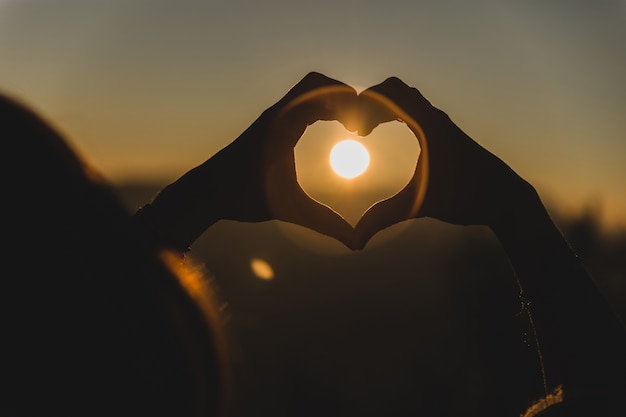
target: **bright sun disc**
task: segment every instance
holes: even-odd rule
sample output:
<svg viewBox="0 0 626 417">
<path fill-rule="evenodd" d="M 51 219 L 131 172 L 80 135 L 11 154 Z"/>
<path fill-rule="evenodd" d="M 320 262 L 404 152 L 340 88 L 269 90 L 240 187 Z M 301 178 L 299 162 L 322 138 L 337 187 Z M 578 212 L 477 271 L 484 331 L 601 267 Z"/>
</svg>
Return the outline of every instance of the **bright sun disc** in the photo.
<svg viewBox="0 0 626 417">
<path fill-rule="evenodd" d="M 368 168 L 370 160 L 369 154 L 366 148 L 359 142 L 355 140 L 343 140 L 335 145 L 332 149 L 330 155 L 330 163 L 332 168 L 336 174 L 344 178 L 350 179 L 360 175 Z"/>
</svg>

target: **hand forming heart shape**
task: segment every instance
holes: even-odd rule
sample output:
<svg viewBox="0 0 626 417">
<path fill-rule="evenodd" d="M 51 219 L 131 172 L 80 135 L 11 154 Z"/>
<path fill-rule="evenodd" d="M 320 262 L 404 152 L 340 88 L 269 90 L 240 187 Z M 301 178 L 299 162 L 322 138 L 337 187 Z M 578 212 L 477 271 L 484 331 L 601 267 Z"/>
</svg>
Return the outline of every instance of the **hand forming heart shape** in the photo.
<svg viewBox="0 0 626 417">
<path fill-rule="evenodd" d="M 256 222 L 276 219 L 304 226 L 339 240 L 351 249 L 362 249 L 371 237 L 379 231 L 396 223 L 416 217 L 428 216 L 456 224 L 489 224 L 498 220 L 511 205 L 524 182 L 503 162 L 481 147 L 464 133 L 441 111 L 432 106 L 418 90 L 393 77 L 358 94 L 350 86 L 317 73 L 309 73 L 280 100 L 266 111 L 236 140 L 211 159 L 213 189 L 217 194 L 215 212 L 218 218 Z M 413 177 L 405 187 L 393 197 L 379 202 L 369 208 L 354 228 L 332 209 L 314 200 L 301 189 L 296 177 L 294 147 L 308 126 L 320 120 L 337 120 L 349 130 L 366 137 L 377 125 L 391 121 L 399 121 L 406 124 L 419 141 L 421 151 Z"/>
<path fill-rule="evenodd" d="M 420 152 L 420 146 L 414 135 L 404 123 L 392 122 L 381 124 L 365 137 L 361 137 L 355 132 L 350 132 L 338 121 L 319 121 L 308 127 L 294 149 L 297 177 L 299 183 L 303 190 L 315 200 L 330 207 L 336 211 L 354 227 L 368 208 L 375 203 L 387 199 L 396 194 L 412 179 Z M 304 236 L 293 239 L 320 242 L 314 245 L 325 252 L 333 248 L 323 246 L 328 240 L 303 231 Z M 355 146 L 355 150 L 341 154 L 341 147 Z M 362 144 L 362 149 L 345 141 Z M 354 175 L 357 169 L 364 169 L 359 175 Z M 298 230 L 288 226 L 285 230 Z M 331 246 L 337 248 L 331 241 Z"/>
<path fill-rule="evenodd" d="M 334 83 L 319 87 L 306 89 L 301 93 L 292 95 L 291 100 L 282 107 L 273 121 L 269 137 L 274 138 L 285 138 L 285 132 L 292 130 L 284 148 L 283 163 L 277 164 L 267 172 L 266 185 L 267 198 L 271 211 L 276 218 L 305 226 L 322 233 L 337 238 L 352 249 L 362 248 L 372 236 L 381 229 L 399 221 L 414 217 L 417 213 L 425 195 L 428 173 L 428 148 L 421 128 L 414 119 L 386 97 L 374 90 L 367 90 L 359 95 L 351 88 L 346 85 Z M 314 200 L 303 191 L 296 179 L 294 183 L 295 165 L 293 158 L 293 148 L 301 137 L 306 127 L 319 120 L 336 120 L 343 124 L 349 131 L 364 131 L 363 137 L 368 134 L 378 125 L 393 120 L 403 121 L 416 136 L 422 150 L 412 179 L 397 195 L 377 204 L 370 209 L 354 229 L 335 211 Z M 390 216 L 380 211 L 381 203 L 390 204 L 394 212 L 394 218 L 390 224 L 379 226 L 381 220 L 389 223 Z M 277 157 L 274 147 L 269 147 L 273 150 L 267 159 L 275 162 Z M 371 216 L 375 213 L 376 220 Z"/>
<path fill-rule="evenodd" d="M 266 111 L 236 140 L 213 157 L 211 162 L 218 174 L 212 187 L 219 197 L 215 210 L 222 219 L 255 222 L 275 219 L 301 225 L 336 239 L 351 249 L 362 249 L 369 239 L 380 230 L 393 224 L 413 217 L 417 214 L 425 195 L 428 173 L 428 148 L 424 134 L 415 119 L 383 94 L 372 88 L 358 94 L 352 87 L 318 73 L 310 73 L 297 84 L 280 100 Z M 354 228 L 334 210 L 312 199 L 301 187 L 296 178 L 294 148 L 308 126 L 320 120 L 337 120 L 350 131 L 357 131 L 363 136 L 368 134 L 379 124 L 394 120 L 405 122 L 419 140 L 421 151 L 415 173 L 407 186 L 395 196 L 372 206 Z"/>
</svg>

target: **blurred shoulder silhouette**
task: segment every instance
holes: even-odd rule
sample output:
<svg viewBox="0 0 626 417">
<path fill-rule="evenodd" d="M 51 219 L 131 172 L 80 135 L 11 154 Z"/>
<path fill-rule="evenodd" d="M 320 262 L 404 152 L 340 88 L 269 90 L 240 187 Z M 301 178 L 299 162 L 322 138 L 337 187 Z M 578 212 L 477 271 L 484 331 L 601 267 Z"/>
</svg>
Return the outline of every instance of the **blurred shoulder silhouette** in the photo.
<svg viewBox="0 0 626 417">
<path fill-rule="evenodd" d="M 2 259 L 12 276 L 3 274 L 2 303 L 2 402 L 0 406 L 3 415 L 44 415 L 62 413 L 66 415 L 214 415 L 219 410 L 223 387 L 220 359 L 220 332 L 209 288 L 199 285 L 199 277 L 181 267 L 180 256 L 159 247 L 134 224 L 130 215 L 115 196 L 110 186 L 90 168 L 49 123 L 15 100 L 2 96 L 0 100 L 0 124 L 4 146 L 3 176 L 4 188 L 2 227 L 5 242 Z"/>
</svg>

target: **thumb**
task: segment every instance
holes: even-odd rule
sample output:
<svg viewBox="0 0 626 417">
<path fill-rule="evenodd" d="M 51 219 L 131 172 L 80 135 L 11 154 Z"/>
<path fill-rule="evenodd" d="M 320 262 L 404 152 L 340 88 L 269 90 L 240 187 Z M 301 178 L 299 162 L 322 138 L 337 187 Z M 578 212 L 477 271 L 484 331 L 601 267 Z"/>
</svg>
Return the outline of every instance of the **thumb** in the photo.
<svg viewBox="0 0 626 417">
<path fill-rule="evenodd" d="M 355 233 L 354 241 L 355 249 L 359 250 L 363 249 L 371 238 L 380 231 L 400 222 L 413 218 L 410 208 L 413 206 L 410 193 L 402 191 L 391 198 L 377 203 L 369 208 L 356 225 L 354 235 Z"/>
</svg>

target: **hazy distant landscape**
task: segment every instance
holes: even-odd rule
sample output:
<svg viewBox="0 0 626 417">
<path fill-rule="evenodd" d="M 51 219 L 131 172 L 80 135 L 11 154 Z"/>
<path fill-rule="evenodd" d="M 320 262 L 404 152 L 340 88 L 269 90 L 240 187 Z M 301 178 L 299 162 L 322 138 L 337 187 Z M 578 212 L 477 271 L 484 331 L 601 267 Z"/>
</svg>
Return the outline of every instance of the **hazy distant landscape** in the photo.
<svg viewBox="0 0 626 417">
<path fill-rule="evenodd" d="M 536 354 L 528 338 L 529 326 L 519 311 L 518 290 L 506 257 L 489 230 L 479 227 L 458 227 L 423 218 L 398 225 L 378 235 L 364 251 L 352 253 L 335 242 L 298 227 L 272 222 L 257 224 L 219 222 L 211 228 L 192 246 L 192 257 L 204 263 L 226 307 L 227 325 L 232 337 L 236 377 L 237 416 L 457 415 L 461 416 L 521 414 L 531 399 L 518 396 L 518 388 L 535 387 L 538 396 L 541 390 Z M 626 233 L 601 233 L 594 212 L 576 218 L 560 218 L 556 221 L 581 255 L 598 285 L 621 317 L 626 318 Z M 152 199 L 160 186 L 126 185 L 117 189 L 131 211 Z M 262 259 L 273 269 L 274 279 L 259 280 L 250 267 L 251 259 Z"/>
</svg>

